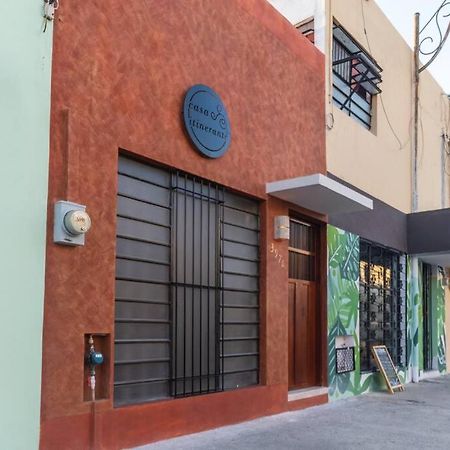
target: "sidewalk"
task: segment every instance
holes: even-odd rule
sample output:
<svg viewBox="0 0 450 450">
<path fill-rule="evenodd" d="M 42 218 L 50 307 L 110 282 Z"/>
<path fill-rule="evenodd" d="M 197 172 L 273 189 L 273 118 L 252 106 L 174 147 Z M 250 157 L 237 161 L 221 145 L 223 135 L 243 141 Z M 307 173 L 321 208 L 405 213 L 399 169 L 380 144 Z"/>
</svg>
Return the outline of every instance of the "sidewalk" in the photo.
<svg viewBox="0 0 450 450">
<path fill-rule="evenodd" d="M 418 384 L 407 384 L 405 392 L 392 395 L 381 393 L 368 394 L 296 412 L 286 413 L 192 435 L 140 447 L 139 450 L 219 450 L 243 449 L 247 450 L 276 449 L 362 449 L 366 450 L 375 449 L 450 449 L 450 375 L 423 381 Z"/>
</svg>

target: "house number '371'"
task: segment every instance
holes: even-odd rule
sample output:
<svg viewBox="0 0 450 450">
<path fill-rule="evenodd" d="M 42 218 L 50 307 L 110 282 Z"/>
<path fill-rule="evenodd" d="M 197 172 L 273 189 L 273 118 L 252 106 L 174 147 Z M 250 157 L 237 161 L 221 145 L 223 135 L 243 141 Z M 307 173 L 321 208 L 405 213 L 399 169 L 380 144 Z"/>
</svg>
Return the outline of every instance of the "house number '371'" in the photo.
<svg viewBox="0 0 450 450">
<path fill-rule="evenodd" d="M 279 251 L 275 246 L 275 245 L 272 241 L 270 248 L 270 254 L 271 252 L 274 256 L 274 257 L 278 263 L 283 268 L 285 267 L 284 258 Z"/>
</svg>

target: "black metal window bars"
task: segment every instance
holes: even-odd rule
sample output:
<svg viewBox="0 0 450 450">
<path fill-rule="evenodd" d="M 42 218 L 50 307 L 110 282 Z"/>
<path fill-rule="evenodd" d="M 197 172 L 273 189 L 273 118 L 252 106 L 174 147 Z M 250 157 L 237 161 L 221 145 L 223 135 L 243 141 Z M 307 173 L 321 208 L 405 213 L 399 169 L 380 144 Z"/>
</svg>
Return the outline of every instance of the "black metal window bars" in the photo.
<svg viewBox="0 0 450 450">
<path fill-rule="evenodd" d="M 431 306 L 432 302 L 432 266 L 423 262 L 422 271 L 422 287 L 423 309 L 423 352 L 424 370 L 430 370 L 434 369 L 433 365 L 432 348 L 433 339 L 432 328 L 432 310 Z"/>
<path fill-rule="evenodd" d="M 115 365 L 115 405 L 121 405 L 149 401 L 160 398 L 196 395 L 258 384 L 259 380 L 259 205 L 257 201 L 235 194 L 212 182 L 177 171 L 169 171 L 122 157 L 119 160 L 119 183 L 117 219 Z"/>
<path fill-rule="evenodd" d="M 219 391 L 223 389 L 224 382 L 223 358 L 219 357 L 223 352 L 224 321 L 220 318 L 223 305 L 222 287 L 223 283 L 223 273 L 221 259 L 222 248 L 224 191 L 219 186 L 203 183 L 174 173 L 172 187 L 172 216 L 174 220 L 172 230 L 172 256 L 171 298 L 173 325 L 173 353 L 172 357 L 173 389 L 172 396 L 182 396 Z"/>
<path fill-rule="evenodd" d="M 333 99 L 340 109 L 363 124 L 366 128 L 370 129 L 372 124 L 372 96 L 381 93 L 379 85 L 382 80 L 381 75 L 382 69 L 372 57 L 365 52 L 362 48 L 341 26 L 334 24 L 333 29 L 333 46 L 332 57 L 333 79 Z"/>
<path fill-rule="evenodd" d="M 232 197 L 223 187 L 201 179 L 177 172 L 172 175 L 172 218 L 171 284 L 173 331 L 172 359 L 173 387 L 172 395 L 179 397 L 220 391 L 249 383 L 241 377 L 248 372 L 255 374 L 253 380 L 257 384 L 259 356 L 254 328 L 259 326 L 257 297 L 259 276 L 257 272 L 257 261 L 246 256 L 240 257 L 229 246 L 258 246 L 259 217 L 250 211 L 242 209 L 231 201 Z M 251 328 L 250 336 L 243 336 L 240 328 Z M 247 303 L 244 298 L 251 298 L 256 301 Z M 232 381 L 230 376 L 240 380 Z"/>
<path fill-rule="evenodd" d="M 362 371 L 376 370 L 376 366 L 371 356 L 371 348 L 375 345 L 386 345 L 390 352 L 394 363 L 398 366 L 404 366 L 406 362 L 407 341 L 406 336 L 406 255 L 398 253 L 362 240 L 360 245 L 360 366 Z"/>
</svg>

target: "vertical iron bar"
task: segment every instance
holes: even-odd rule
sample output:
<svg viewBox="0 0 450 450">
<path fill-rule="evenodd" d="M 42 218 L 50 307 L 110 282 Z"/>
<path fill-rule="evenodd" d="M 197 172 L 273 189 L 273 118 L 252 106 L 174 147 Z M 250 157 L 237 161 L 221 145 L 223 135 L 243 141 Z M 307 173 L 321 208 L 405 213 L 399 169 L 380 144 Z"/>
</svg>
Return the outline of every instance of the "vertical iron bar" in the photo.
<svg viewBox="0 0 450 450">
<path fill-rule="evenodd" d="M 367 283 L 368 281 L 367 304 L 367 343 L 365 351 L 366 353 L 365 357 L 366 363 L 366 370 L 370 370 L 371 366 L 370 353 L 370 346 L 372 341 L 371 328 L 370 312 L 371 308 L 371 302 L 372 278 L 371 280 L 372 272 L 372 248 L 370 244 L 367 244 L 368 256 Z"/>
<path fill-rule="evenodd" d="M 397 318 L 396 318 L 398 329 L 397 339 L 398 351 L 398 357 L 399 365 L 403 366 L 403 355 L 404 353 L 402 344 L 403 336 L 403 321 L 405 317 L 402 312 L 403 298 L 401 294 L 402 290 L 401 289 L 402 283 L 401 278 L 402 276 L 403 258 L 401 254 L 399 254 L 397 259 L 398 263 L 397 270 L 397 291 L 396 295 L 397 303 Z"/>
<path fill-rule="evenodd" d="M 396 355 L 395 355 L 397 366 L 400 362 L 400 348 L 399 344 L 400 328 L 401 324 L 399 322 L 400 317 L 399 302 L 398 277 L 400 266 L 400 256 L 397 254 L 393 254 L 391 258 L 391 299 L 391 326 L 395 331 L 395 338 L 393 337 L 393 342 L 396 347 Z M 396 277 L 396 289 L 393 288 L 393 279 L 394 281 L 393 272 L 394 265 L 395 263 Z"/>
<path fill-rule="evenodd" d="M 184 294 L 183 298 L 184 302 L 184 318 L 183 341 L 183 349 L 184 353 L 183 358 L 184 358 L 183 373 L 183 395 L 186 396 L 186 364 L 187 360 L 186 353 L 186 322 L 187 318 L 186 309 L 186 268 L 187 258 L 186 254 L 187 248 L 187 174 L 184 174 L 184 188 L 185 186 L 184 195 L 184 269 Z"/>
<path fill-rule="evenodd" d="M 397 255 L 393 254 L 389 254 L 389 261 L 391 269 L 391 274 L 389 290 L 390 296 L 390 305 L 391 303 L 390 312 L 391 341 L 392 343 L 392 358 L 395 363 L 398 364 L 398 352 L 397 333 L 397 329 L 396 318 L 398 317 L 397 306 L 397 302 L 395 301 L 393 283 L 394 267 L 396 263 Z"/>
<path fill-rule="evenodd" d="M 177 170 L 175 173 L 176 180 L 175 185 L 176 186 L 175 193 L 175 207 L 174 214 L 175 242 L 173 247 L 174 257 L 174 262 L 175 272 L 174 277 L 175 285 L 174 283 L 175 297 L 174 324 L 175 330 L 175 340 L 173 344 L 174 351 L 175 383 L 175 397 L 178 393 L 178 257 L 178 208 L 178 188 L 179 174 Z"/>
<path fill-rule="evenodd" d="M 224 298 L 225 294 L 224 285 L 224 270 L 225 272 L 224 263 L 224 204 L 225 200 L 224 189 L 222 186 L 221 191 L 222 196 L 221 201 L 219 206 L 220 210 L 220 218 L 221 230 L 220 243 L 221 247 L 220 252 L 221 283 L 220 287 L 221 299 L 221 367 L 222 383 L 221 390 L 225 390 L 224 377 L 224 361 L 225 363 L 224 354 L 224 331 L 225 315 Z"/>
<path fill-rule="evenodd" d="M 202 379 L 203 375 L 202 368 L 202 360 L 203 356 L 202 351 L 202 332 L 203 334 L 202 326 L 202 322 L 203 306 L 202 302 L 203 292 L 203 278 L 202 274 L 203 266 L 203 261 L 202 257 L 203 247 L 202 243 L 203 239 L 203 181 L 201 178 L 200 183 L 200 222 L 199 233 L 200 241 L 199 245 L 200 253 L 200 263 L 199 280 L 200 290 L 199 303 L 200 301 L 199 316 L 199 350 L 200 358 L 199 367 L 200 371 L 199 388 L 199 392 L 202 393 Z"/>
<path fill-rule="evenodd" d="M 424 365 L 424 369 L 426 370 L 427 359 L 426 348 L 427 347 L 426 343 L 427 329 L 426 331 L 427 325 L 427 301 L 426 278 L 426 267 L 427 266 L 423 265 L 422 270 L 422 292 L 421 292 L 423 300 L 423 343 Z"/>
<path fill-rule="evenodd" d="M 430 283 L 431 278 L 430 275 L 430 267 L 424 262 L 422 272 L 423 285 L 422 289 L 423 303 L 423 332 L 424 352 L 424 369 L 428 371 L 431 367 L 430 360 L 431 360 L 430 356 L 431 352 L 430 350 L 431 346 L 430 331 L 431 330 L 430 323 Z"/>
<path fill-rule="evenodd" d="M 428 337 L 429 335 L 428 343 L 429 349 L 428 347 L 429 363 L 429 369 L 433 369 L 432 364 L 432 359 L 433 337 L 432 322 L 433 318 L 432 307 L 432 269 L 431 265 L 427 265 L 428 269 Z"/>
<path fill-rule="evenodd" d="M 428 297 L 427 312 L 427 329 L 428 337 L 427 341 L 428 345 L 428 368 L 432 370 L 432 352 L 433 344 L 432 321 L 432 310 L 431 306 L 432 296 L 431 297 L 432 291 L 432 270 L 431 266 L 427 264 L 427 274 L 428 278 L 427 282 L 428 286 L 427 299 Z"/>
<path fill-rule="evenodd" d="M 194 369 L 195 365 L 195 352 L 194 333 L 195 325 L 194 321 L 195 303 L 195 244 L 195 188 L 196 180 L 194 176 L 192 179 L 192 256 L 192 281 L 191 279 L 192 287 L 191 321 L 191 342 L 192 346 L 191 353 L 191 394 L 194 394 L 194 381 L 195 373 Z"/>
<path fill-rule="evenodd" d="M 392 347 L 390 341 L 387 345 L 386 332 L 386 314 L 387 310 L 386 305 L 386 269 L 387 265 L 386 258 L 386 251 L 383 249 L 381 249 L 382 258 L 383 272 L 383 291 L 382 289 L 383 295 L 383 312 L 382 316 L 383 338 L 383 344 L 387 346 L 390 352 L 392 352 Z"/>
<path fill-rule="evenodd" d="M 172 255 L 174 247 L 173 243 L 174 239 L 173 235 L 174 231 L 173 224 L 173 212 L 174 214 L 173 202 L 174 192 L 172 188 L 173 186 L 173 174 L 171 171 L 170 176 L 170 181 L 169 185 L 170 189 L 170 212 L 169 217 L 170 235 L 170 239 L 169 246 L 170 244 L 169 255 L 169 318 L 170 322 L 169 327 L 169 338 L 170 342 L 169 346 L 169 351 L 171 355 L 169 362 L 169 372 L 172 379 L 169 382 L 169 390 L 173 396 L 173 372 L 174 368 L 173 347 L 173 341 L 174 343 L 173 334 L 173 322 L 174 324 L 173 315 L 174 308 L 173 301 L 173 267 L 172 265 L 173 255 Z"/>
<path fill-rule="evenodd" d="M 219 197 L 218 186 L 215 185 L 215 236 L 215 391 L 219 391 L 220 373 L 220 301 L 220 293 L 219 289 L 220 283 L 220 225 L 219 202 Z"/>
<path fill-rule="evenodd" d="M 431 342 L 430 335 L 429 330 L 430 332 L 429 324 L 430 326 L 430 295 L 429 297 L 430 289 L 430 282 L 429 269 L 428 265 L 425 265 L 426 275 L 426 353 L 427 365 L 427 369 L 429 369 L 430 351 Z"/>
<path fill-rule="evenodd" d="M 207 237 L 208 240 L 207 245 L 207 378 L 208 382 L 207 387 L 208 387 L 207 392 L 210 392 L 210 372 L 211 374 L 210 365 L 210 339 L 211 335 L 210 330 L 210 240 L 211 236 L 210 231 L 211 201 L 211 184 L 212 183 L 208 182 L 208 210 L 207 212 L 208 216 Z"/>
<path fill-rule="evenodd" d="M 257 228 L 258 236 L 258 253 L 257 258 L 258 260 L 257 264 L 258 282 L 258 297 L 257 301 L 258 307 L 258 316 L 257 320 L 259 321 L 258 332 L 257 346 L 258 350 L 257 357 L 257 381 L 256 379 L 257 384 L 260 384 L 260 364 L 261 360 L 260 355 L 261 348 L 260 347 L 261 342 L 260 338 L 261 334 L 261 314 L 260 299 L 261 267 L 260 260 L 261 262 L 261 248 L 260 244 L 261 236 L 260 232 L 261 228 L 260 211 L 260 205 L 258 204 Z"/>
<path fill-rule="evenodd" d="M 407 278 L 406 274 L 408 273 L 408 259 L 406 254 L 403 257 L 404 262 L 403 267 L 404 269 L 402 273 L 402 285 L 404 288 L 404 294 L 403 299 L 404 307 L 404 326 L 402 330 L 405 344 L 404 351 L 404 357 L 403 359 L 405 363 L 405 369 L 408 370 L 407 363 L 408 365 L 409 351 L 409 345 L 407 336 L 408 306 L 408 301 L 407 303 L 408 295 L 408 287 Z"/>
<path fill-rule="evenodd" d="M 424 264 L 425 270 L 425 278 L 426 282 L 425 287 L 425 293 L 426 315 L 425 320 L 426 328 L 425 340 L 426 344 L 426 365 L 427 365 L 426 369 L 429 369 L 429 349 L 430 345 L 429 324 L 429 317 L 430 313 L 429 308 L 429 287 L 430 289 L 429 282 L 429 273 L 428 266 Z"/>
<path fill-rule="evenodd" d="M 396 320 L 398 329 L 397 338 L 397 342 L 398 354 L 397 359 L 399 365 L 403 365 L 402 362 L 402 357 L 403 351 L 401 343 L 402 343 L 402 335 L 403 337 L 402 329 L 402 325 L 403 317 L 401 309 L 402 301 L 400 285 L 401 287 L 401 271 L 402 263 L 401 265 L 402 259 L 401 254 L 399 254 L 396 259 L 397 263 L 397 270 L 396 285 L 397 289 L 395 294 L 397 299 L 396 306 Z"/>
</svg>

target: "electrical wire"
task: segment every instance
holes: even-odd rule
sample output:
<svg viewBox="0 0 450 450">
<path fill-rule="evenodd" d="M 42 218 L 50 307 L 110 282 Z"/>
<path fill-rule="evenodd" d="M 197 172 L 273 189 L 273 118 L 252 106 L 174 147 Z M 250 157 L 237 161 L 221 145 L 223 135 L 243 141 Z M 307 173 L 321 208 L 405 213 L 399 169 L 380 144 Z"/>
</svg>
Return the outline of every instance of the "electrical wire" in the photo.
<svg viewBox="0 0 450 450">
<path fill-rule="evenodd" d="M 335 122 L 333 94 L 333 80 L 331 64 L 330 65 L 327 76 L 328 82 L 328 103 L 330 107 L 330 110 L 327 115 L 326 120 L 326 126 L 328 130 L 333 130 Z M 333 33 L 329 31 L 329 34 L 326 34 L 326 52 L 329 56 L 328 61 L 331 62 L 332 58 L 332 45 Z M 327 0 L 328 2 L 327 8 L 330 13 L 328 16 L 328 21 L 325 28 L 327 30 L 333 30 L 333 19 L 332 12 L 331 0 Z"/>
<path fill-rule="evenodd" d="M 391 131 L 393 135 L 397 141 L 399 145 L 399 150 L 402 150 L 410 140 L 409 136 L 403 145 L 401 141 L 395 130 L 389 117 L 383 99 L 382 92 L 380 92 L 379 97 L 380 97 L 380 101 L 384 115 Z M 369 51 L 372 55 L 372 52 L 370 44 L 366 27 L 366 22 L 364 10 L 364 0 L 360 0 L 361 8 L 361 13 L 363 22 L 363 26 L 365 37 Z"/>
</svg>

